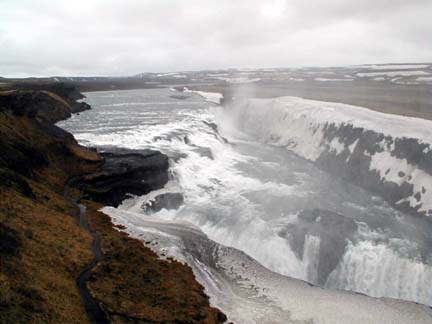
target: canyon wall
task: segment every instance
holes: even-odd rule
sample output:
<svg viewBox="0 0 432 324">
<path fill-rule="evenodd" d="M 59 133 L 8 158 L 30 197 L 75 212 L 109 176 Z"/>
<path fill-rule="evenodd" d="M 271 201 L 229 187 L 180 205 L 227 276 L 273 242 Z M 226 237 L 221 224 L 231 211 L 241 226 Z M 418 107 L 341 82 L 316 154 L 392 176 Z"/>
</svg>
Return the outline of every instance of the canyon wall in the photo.
<svg viewBox="0 0 432 324">
<path fill-rule="evenodd" d="M 398 209 L 424 216 L 432 216 L 432 121 L 382 113 L 363 108 L 337 103 L 320 102 L 293 97 L 281 97 L 273 99 L 251 99 L 241 102 L 235 102 L 226 107 L 226 111 L 234 125 L 262 142 L 287 148 L 302 157 L 315 163 L 322 169 L 381 196 Z"/>
</svg>

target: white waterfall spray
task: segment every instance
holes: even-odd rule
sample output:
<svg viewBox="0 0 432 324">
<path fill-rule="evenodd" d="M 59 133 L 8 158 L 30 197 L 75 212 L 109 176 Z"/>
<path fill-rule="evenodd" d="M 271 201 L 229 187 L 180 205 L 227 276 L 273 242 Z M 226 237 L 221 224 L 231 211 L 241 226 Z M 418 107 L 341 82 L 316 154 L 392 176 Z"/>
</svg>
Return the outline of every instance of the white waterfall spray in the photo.
<svg viewBox="0 0 432 324">
<path fill-rule="evenodd" d="M 312 283 L 317 283 L 318 279 L 318 269 L 319 259 L 320 237 L 308 234 L 305 237 L 303 256 L 302 261 L 303 259 L 303 263 L 305 270 L 305 279 Z"/>
<path fill-rule="evenodd" d="M 362 241 L 354 245 L 350 243 L 343 258 L 336 269 L 330 274 L 326 284 L 327 288 L 332 288 L 356 291 L 364 293 L 371 296 L 378 297 L 384 296 L 401 299 L 414 301 L 430 305 L 432 305 L 432 267 L 415 260 L 403 257 L 384 244 L 377 244 L 370 241 Z"/>
</svg>

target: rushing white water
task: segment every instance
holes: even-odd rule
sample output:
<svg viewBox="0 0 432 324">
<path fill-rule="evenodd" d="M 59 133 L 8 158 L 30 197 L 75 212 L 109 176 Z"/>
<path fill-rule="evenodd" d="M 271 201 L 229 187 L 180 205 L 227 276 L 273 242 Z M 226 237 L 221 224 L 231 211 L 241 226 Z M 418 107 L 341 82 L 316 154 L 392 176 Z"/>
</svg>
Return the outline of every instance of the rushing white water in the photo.
<svg viewBox="0 0 432 324">
<path fill-rule="evenodd" d="M 119 208 L 106 210 L 136 236 L 160 241 L 168 254 L 181 258 L 191 264 L 215 304 L 221 307 L 240 323 L 264 323 L 262 316 L 275 320 L 267 323 L 287 323 L 319 317 L 320 306 L 310 306 L 305 288 L 310 286 L 290 280 L 286 276 L 300 279 L 329 288 L 352 290 L 378 297 L 393 297 L 432 305 L 431 288 L 432 284 L 431 269 L 432 225 L 430 220 L 408 215 L 394 209 L 380 198 L 317 169 L 313 164 L 284 149 L 261 143 L 234 123 L 236 111 L 227 111 L 206 102 L 195 93 L 182 100 L 169 97 L 173 93 L 164 89 L 89 93 L 87 101 L 94 108 L 60 124 L 70 130 L 81 143 L 105 148 L 115 146 L 135 149 L 152 148 L 160 150 L 170 157 L 172 178 L 165 188 L 145 196 L 128 199 Z M 321 298 L 332 297 L 323 307 L 338 313 L 346 321 L 337 321 L 328 314 L 316 323 L 356 323 L 352 318 L 361 318 L 348 305 L 346 312 L 353 312 L 350 317 L 334 305 L 345 298 L 354 304 L 365 298 L 363 310 L 371 307 L 367 298 L 319 289 L 313 292 L 315 303 Z M 141 204 L 154 200 L 155 196 L 169 192 L 181 192 L 185 203 L 176 210 L 163 209 L 155 213 L 142 211 Z M 214 269 L 215 255 L 197 257 L 191 237 L 195 234 L 202 238 L 203 244 L 216 244 L 218 251 L 225 251 L 224 257 L 217 257 L 219 266 Z M 285 296 L 292 285 L 301 285 L 305 306 L 318 309 L 305 315 L 306 308 L 291 304 L 292 298 Z M 407 320 L 412 314 L 420 316 L 421 311 L 411 309 L 406 317 L 397 314 L 387 301 L 384 309 L 401 321 L 393 323 L 427 323 L 423 319 L 416 321 Z M 367 323 L 392 323 L 373 320 L 382 310 L 376 307 Z M 188 234 L 179 235 L 174 228 L 186 226 Z M 250 263 L 248 271 L 243 272 L 241 263 Z M 156 220 L 164 225 L 149 225 Z M 262 294 L 267 301 L 260 305 Z M 254 286 L 261 287 L 258 294 Z M 243 252 L 255 259 L 248 259 Z M 237 305 L 242 311 L 235 311 Z"/>
<path fill-rule="evenodd" d="M 349 244 L 348 248 L 337 268 L 330 274 L 326 285 L 333 288 L 346 289 L 361 292 L 373 296 L 377 296 L 382 295 L 395 298 L 401 298 L 418 301 L 428 301 L 432 300 L 432 287 L 426 284 L 432 282 L 432 268 L 424 264 L 420 261 L 402 257 L 384 244 L 377 244 L 370 241 L 362 241 L 357 244 Z M 407 246 L 410 242 L 403 242 L 401 246 Z"/>
<path fill-rule="evenodd" d="M 314 283 L 318 282 L 318 266 L 319 258 L 320 238 L 316 236 L 311 235 L 307 234 L 305 238 L 303 257 L 302 259 L 305 261 L 305 267 L 306 273 L 305 278 L 309 281 Z"/>
<path fill-rule="evenodd" d="M 179 260 L 186 262 L 192 267 L 197 278 L 206 288 L 206 292 L 210 295 L 212 304 L 223 309 L 230 321 L 240 324 L 284 324 L 299 323 L 334 324 L 409 324 L 413 323 L 426 324 L 432 320 L 432 312 L 429 307 L 388 299 L 375 299 L 365 296 L 340 291 L 321 289 L 270 271 L 240 251 L 220 245 L 212 241 L 196 227 L 188 223 L 176 221 L 165 221 L 143 216 L 138 213 L 110 207 L 106 207 L 102 210 L 113 218 L 114 223 L 126 226 L 128 233 L 146 243 L 148 247 L 163 256 L 172 256 Z M 310 236 L 311 251 L 318 240 Z"/>
</svg>

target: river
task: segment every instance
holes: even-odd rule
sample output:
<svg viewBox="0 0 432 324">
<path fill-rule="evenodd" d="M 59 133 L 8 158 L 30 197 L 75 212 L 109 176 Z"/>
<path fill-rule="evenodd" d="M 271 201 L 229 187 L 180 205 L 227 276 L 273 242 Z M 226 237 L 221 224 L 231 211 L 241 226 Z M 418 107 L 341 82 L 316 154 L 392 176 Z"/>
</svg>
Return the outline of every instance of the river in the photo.
<svg viewBox="0 0 432 324">
<path fill-rule="evenodd" d="M 376 297 L 389 297 L 432 305 L 432 223 L 429 219 L 409 215 L 395 209 L 379 197 L 319 169 L 312 163 L 283 148 L 265 144 L 244 132 L 232 122 L 229 110 L 207 102 L 196 93 L 184 93 L 184 99 L 168 89 L 149 89 L 143 90 L 96 92 L 86 94 L 86 101 L 94 108 L 60 123 L 60 126 L 73 133 L 81 144 L 97 147 L 102 150 L 111 146 L 135 149 L 153 148 L 169 155 L 171 179 L 164 188 L 145 196 L 128 198 L 117 208 L 108 207 L 104 209 L 116 222 L 125 224 L 131 234 L 145 241 L 159 242 L 150 246 L 162 255 L 170 255 L 190 263 L 198 278 L 204 285 L 213 302 L 239 323 L 288 323 L 318 318 L 320 323 L 337 323 L 330 313 L 333 309 L 330 302 L 322 309 L 314 304 L 315 310 L 304 315 L 304 305 L 300 306 L 287 297 L 283 287 L 292 292 L 293 287 L 302 286 L 296 294 L 314 300 L 323 294 L 330 299 L 345 300 L 338 305 L 348 311 L 353 306 L 350 299 L 355 297 L 354 304 L 362 304 L 371 313 L 367 316 L 386 316 L 387 301 L 381 309 L 364 296 L 341 293 L 333 289 L 353 291 Z M 179 208 L 154 212 L 142 208 L 160 194 L 180 192 L 185 201 Z M 387 318 L 395 323 L 405 323 L 400 314 L 393 314 L 393 307 Z M 289 278 L 295 278 L 326 288 L 309 292 L 307 284 Z M 415 306 L 404 304 L 399 308 Z"/>
</svg>

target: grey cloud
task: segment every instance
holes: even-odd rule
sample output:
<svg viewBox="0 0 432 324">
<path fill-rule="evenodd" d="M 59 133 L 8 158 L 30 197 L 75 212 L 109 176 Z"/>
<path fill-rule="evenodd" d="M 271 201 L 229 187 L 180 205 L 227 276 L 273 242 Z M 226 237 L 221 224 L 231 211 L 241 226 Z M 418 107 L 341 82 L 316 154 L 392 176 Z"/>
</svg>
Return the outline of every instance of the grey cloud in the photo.
<svg viewBox="0 0 432 324">
<path fill-rule="evenodd" d="M 146 71 L 163 71 L 237 67 L 251 67 L 335 65 L 408 61 L 412 62 L 431 61 L 432 53 L 432 21 L 429 16 L 432 11 L 432 2 L 428 0 L 366 0 L 360 1 L 326 0 L 305 1 L 297 0 L 218 0 L 128 0 L 124 1 L 98 0 L 54 1 L 48 0 L 0 0 L 0 76 L 51 75 L 128 75 Z"/>
</svg>

